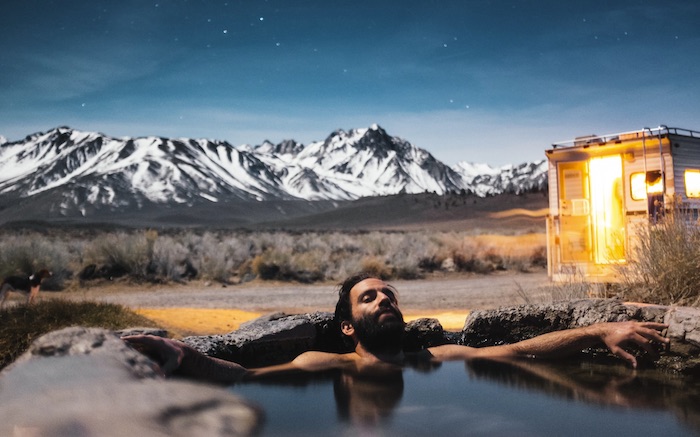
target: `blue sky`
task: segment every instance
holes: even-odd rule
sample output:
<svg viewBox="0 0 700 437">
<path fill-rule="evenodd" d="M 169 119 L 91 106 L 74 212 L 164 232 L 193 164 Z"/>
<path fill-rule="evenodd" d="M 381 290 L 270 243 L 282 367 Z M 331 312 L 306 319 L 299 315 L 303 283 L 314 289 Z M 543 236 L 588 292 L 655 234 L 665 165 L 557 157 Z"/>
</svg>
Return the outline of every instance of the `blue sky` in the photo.
<svg viewBox="0 0 700 437">
<path fill-rule="evenodd" d="M 636 1 L 606 1 L 340 0 L 157 0 L 63 1 L 5 0 L 0 17 L 0 134 L 13 141 L 60 125 L 117 136 L 159 136 L 221 139 L 236 145 L 293 139 L 305 143 L 323 139 L 335 130 L 368 127 L 372 122 L 426 150 L 448 164 L 467 161 L 501 165 L 542 159 L 549 144 L 583 135 L 623 132 L 661 124 L 700 130 L 700 3 L 694 0 Z"/>
</svg>

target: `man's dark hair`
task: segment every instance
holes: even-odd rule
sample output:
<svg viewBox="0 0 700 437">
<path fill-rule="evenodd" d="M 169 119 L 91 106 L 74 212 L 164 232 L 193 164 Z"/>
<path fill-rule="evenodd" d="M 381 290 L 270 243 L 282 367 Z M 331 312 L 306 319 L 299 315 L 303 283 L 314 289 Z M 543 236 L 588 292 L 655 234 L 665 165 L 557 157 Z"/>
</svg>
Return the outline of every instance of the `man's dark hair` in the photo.
<svg viewBox="0 0 700 437">
<path fill-rule="evenodd" d="M 339 296 L 335 311 L 335 320 L 338 325 L 343 321 L 350 320 L 352 319 L 352 314 L 350 298 L 350 290 L 357 284 L 363 280 L 376 277 L 377 276 L 367 272 L 362 272 L 349 277 L 342 282 L 339 287 Z"/>
</svg>

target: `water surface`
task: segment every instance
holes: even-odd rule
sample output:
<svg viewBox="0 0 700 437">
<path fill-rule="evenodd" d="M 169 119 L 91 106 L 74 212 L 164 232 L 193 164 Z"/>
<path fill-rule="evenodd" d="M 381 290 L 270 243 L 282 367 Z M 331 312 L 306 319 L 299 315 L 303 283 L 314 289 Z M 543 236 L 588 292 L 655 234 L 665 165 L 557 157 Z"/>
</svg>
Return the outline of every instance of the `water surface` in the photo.
<svg viewBox="0 0 700 437">
<path fill-rule="evenodd" d="M 486 362 L 467 364 L 460 362 L 444 363 L 432 369 L 408 368 L 377 376 L 355 375 L 337 372 L 274 381 L 243 383 L 230 388 L 236 393 L 259 404 L 267 414 L 262 436 L 325 436 L 329 435 L 436 436 L 472 435 L 479 436 L 700 436 L 700 383 L 694 378 L 675 376 L 652 370 L 632 370 L 623 366 L 607 366 L 576 362 L 552 364 L 528 361 L 513 364 Z"/>
</svg>

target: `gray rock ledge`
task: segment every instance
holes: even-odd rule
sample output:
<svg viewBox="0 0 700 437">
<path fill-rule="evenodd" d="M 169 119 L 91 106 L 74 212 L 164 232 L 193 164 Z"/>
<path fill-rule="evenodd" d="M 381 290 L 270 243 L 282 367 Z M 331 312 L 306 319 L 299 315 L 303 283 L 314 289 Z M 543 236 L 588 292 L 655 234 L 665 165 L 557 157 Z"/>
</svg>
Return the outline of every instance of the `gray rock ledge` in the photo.
<svg viewBox="0 0 700 437">
<path fill-rule="evenodd" d="M 600 322 L 615 322 L 632 320 L 661 322 L 669 324 L 667 335 L 671 340 L 671 346 L 654 365 L 662 369 L 691 374 L 700 373 L 700 309 L 627 303 L 614 299 L 581 299 L 548 304 L 522 305 L 489 310 L 477 310 L 470 313 L 461 332 L 445 332 L 437 319 L 418 319 L 406 325 L 405 350 L 412 351 L 448 343 L 462 344 L 477 347 L 515 342 L 551 331 L 586 326 Z M 340 335 L 332 313 L 316 313 L 292 315 L 274 313 L 241 325 L 240 329 L 224 335 L 187 337 L 184 341 L 204 354 L 235 361 L 244 365 L 253 367 L 284 362 L 309 349 L 339 352 L 349 350 Z M 602 360 L 611 358 L 604 349 L 590 349 L 588 358 Z M 643 352 L 632 350 L 645 364 L 652 365 Z"/>
<path fill-rule="evenodd" d="M 100 436 L 130 437 L 137 436 L 245 436 L 257 433 L 263 418 L 261 411 L 222 388 L 178 380 L 166 380 L 159 376 L 155 363 L 126 345 L 115 333 L 103 329 L 74 327 L 50 333 L 36 340 L 28 351 L 0 373 L 0 435 L 63 436 L 95 437 Z"/>
</svg>

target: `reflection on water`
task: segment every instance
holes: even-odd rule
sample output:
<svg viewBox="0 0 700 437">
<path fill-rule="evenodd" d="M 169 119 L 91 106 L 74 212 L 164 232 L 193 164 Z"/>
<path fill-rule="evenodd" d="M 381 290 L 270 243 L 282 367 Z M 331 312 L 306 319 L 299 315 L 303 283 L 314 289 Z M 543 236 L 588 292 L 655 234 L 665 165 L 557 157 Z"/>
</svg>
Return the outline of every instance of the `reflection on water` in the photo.
<svg viewBox="0 0 700 437">
<path fill-rule="evenodd" d="M 386 419 L 390 417 L 402 398 L 404 386 L 403 379 L 403 370 L 395 366 L 388 366 L 378 371 L 355 374 L 347 372 L 338 372 L 334 377 L 333 389 L 339 418 L 343 421 L 347 421 L 362 427 L 374 427 L 379 425 Z"/>
<path fill-rule="evenodd" d="M 263 435 L 420 435 L 559 436 L 564 434 L 607 436 L 683 436 L 700 435 L 700 380 L 649 370 L 632 370 L 623 366 L 602 365 L 583 362 L 546 363 L 537 361 L 498 362 L 480 361 L 467 364 L 459 362 L 446 363 L 432 368 L 399 368 L 388 366 L 359 374 L 337 372 L 242 384 L 231 388 L 234 392 L 258 403 L 265 409 L 267 417 Z"/>
</svg>

